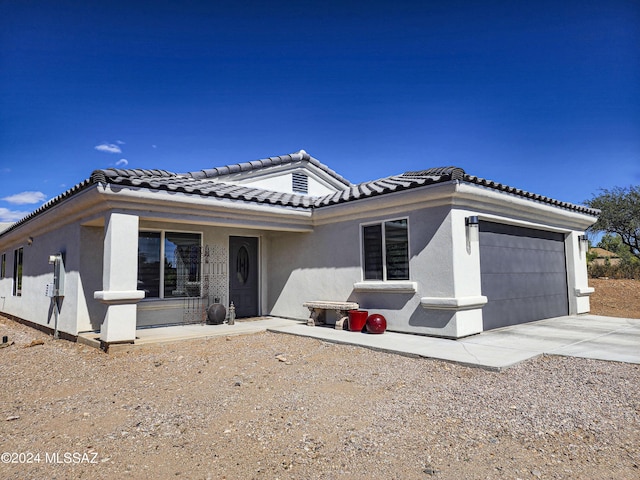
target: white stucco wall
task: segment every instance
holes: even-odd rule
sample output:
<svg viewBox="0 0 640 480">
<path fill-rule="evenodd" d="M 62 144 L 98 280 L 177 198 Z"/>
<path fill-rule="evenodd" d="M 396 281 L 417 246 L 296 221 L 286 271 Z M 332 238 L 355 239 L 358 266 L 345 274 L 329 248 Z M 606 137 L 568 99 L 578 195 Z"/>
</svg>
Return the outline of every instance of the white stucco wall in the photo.
<svg viewBox="0 0 640 480">
<path fill-rule="evenodd" d="M 294 193 L 292 186 L 292 172 L 287 172 L 280 175 L 266 178 L 260 178 L 247 180 L 240 182 L 244 185 L 280 192 Z M 307 175 L 308 181 L 308 195 L 315 196 L 322 196 L 336 191 L 335 188 L 330 188 L 326 185 L 320 182 L 313 177 Z"/>
<path fill-rule="evenodd" d="M 590 311 L 590 296 L 595 290 L 588 285 L 588 276 L 586 258 L 587 247 L 582 245 L 578 237 L 585 234 L 583 232 L 573 231 L 567 235 L 565 242 L 565 249 L 567 265 L 569 297 L 569 313 L 573 315 L 587 313 Z"/>
<path fill-rule="evenodd" d="M 315 300 L 357 301 L 362 309 L 382 314 L 387 318 L 388 330 L 446 336 L 460 336 L 460 326 L 457 321 L 458 311 L 449 309 L 425 309 L 420 302 L 423 297 L 451 299 L 459 295 L 479 295 L 479 274 L 460 279 L 459 284 L 455 283 L 455 271 L 465 271 L 467 260 L 454 256 L 450 206 L 441 206 L 412 211 L 405 215 L 394 213 L 379 215 L 365 215 L 359 219 L 317 226 L 313 234 L 274 233 L 269 236 L 270 257 L 268 265 L 269 273 L 269 305 L 271 314 L 302 319 L 307 318 L 310 312 L 301 305 L 306 301 Z M 386 290 L 380 281 L 372 290 L 363 289 L 362 277 L 360 228 L 362 223 L 381 221 L 405 216 L 409 219 L 410 276 L 409 282 L 414 282 L 416 287 L 414 292 Z M 477 318 L 470 330 L 477 329 Z M 477 262 L 479 267 L 477 254 L 470 260 Z M 465 242 L 463 238 L 460 242 L 464 249 Z"/>
<path fill-rule="evenodd" d="M 49 255 L 59 252 L 63 253 L 65 268 L 65 294 L 60 303 L 60 313 L 58 321 L 58 330 L 75 336 L 78 331 L 78 288 L 79 280 L 80 232 L 78 224 L 70 224 L 42 234 L 34 230 L 21 229 L 4 236 L 0 245 L 0 254 L 7 253 L 6 278 L 0 279 L 0 311 L 49 328 L 55 329 L 55 320 L 52 300 L 45 295 L 46 285 L 53 282 L 53 266 L 48 263 Z M 23 265 L 22 296 L 13 296 L 14 250 L 23 246 Z M 28 240 L 31 236 L 32 242 L 30 246 Z"/>
</svg>

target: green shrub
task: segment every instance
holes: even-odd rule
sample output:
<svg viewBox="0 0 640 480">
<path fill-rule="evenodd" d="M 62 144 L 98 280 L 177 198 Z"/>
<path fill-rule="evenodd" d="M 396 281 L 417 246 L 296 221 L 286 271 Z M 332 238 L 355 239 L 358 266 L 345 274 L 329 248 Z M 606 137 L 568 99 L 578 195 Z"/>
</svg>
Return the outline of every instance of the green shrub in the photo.
<svg viewBox="0 0 640 480">
<path fill-rule="evenodd" d="M 589 263 L 587 267 L 589 277 L 593 278 L 606 277 L 617 279 L 640 279 L 640 264 L 637 262 L 626 262 L 624 261 L 617 265 L 612 265 L 609 261 L 602 264 Z"/>
</svg>

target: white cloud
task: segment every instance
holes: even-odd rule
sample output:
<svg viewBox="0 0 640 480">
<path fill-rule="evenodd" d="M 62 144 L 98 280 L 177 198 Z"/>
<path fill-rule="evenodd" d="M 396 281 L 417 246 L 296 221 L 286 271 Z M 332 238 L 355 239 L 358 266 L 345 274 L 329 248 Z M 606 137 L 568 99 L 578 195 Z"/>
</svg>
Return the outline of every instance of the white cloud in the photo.
<svg viewBox="0 0 640 480">
<path fill-rule="evenodd" d="M 15 222 L 27 216 L 31 212 L 23 211 L 14 211 L 4 208 L 0 208 L 0 222 Z"/>
<path fill-rule="evenodd" d="M 124 145 L 125 143 L 125 142 L 120 140 L 116 140 L 116 143 L 120 145 Z"/>
<path fill-rule="evenodd" d="M 18 205 L 29 204 L 34 204 L 43 202 L 47 198 L 45 194 L 41 192 L 35 191 L 26 191 L 6 197 L 0 199 L 9 203 Z"/>
<path fill-rule="evenodd" d="M 109 143 L 104 143 L 93 147 L 97 150 L 102 152 L 111 153 L 122 153 L 121 149 L 118 145 Z"/>
<path fill-rule="evenodd" d="M 129 162 L 128 161 L 127 159 L 121 158 L 121 159 L 117 161 L 115 165 L 118 166 L 127 166 Z"/>
<path fill-rule="evenodd" d="M 157 147 L 158 146 L 154 144 L 150 146 L 153 148 L 156 149 Z"/>
</svg>

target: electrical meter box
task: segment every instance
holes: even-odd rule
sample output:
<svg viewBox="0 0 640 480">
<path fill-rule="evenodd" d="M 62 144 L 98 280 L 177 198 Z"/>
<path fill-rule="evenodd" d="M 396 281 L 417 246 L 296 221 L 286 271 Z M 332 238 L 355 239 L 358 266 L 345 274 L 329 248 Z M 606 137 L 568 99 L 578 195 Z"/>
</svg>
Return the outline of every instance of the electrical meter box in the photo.
<svg viewBox="0 0 640 480">
<path fill-rule="evenodd" d="M 50 283 L 46 285 L 45 295 L 48 297 L 54 297 L 55 288 L 54 283 Z"/>
<path fill-rule="evenodd" d="M 65 276 L 65 270 L 64 266 L 63 257 L 61 253 L 49 256 L 49 263 L 54 265 L 54 274 L 53 283 L 48 285 L 47 286 L 47 296 L 56 297 L 60 297 L 64 296 Z M 51 284 L 52 286 L 52 295 L 49 295 L 49 288 Z"/>
</svg>

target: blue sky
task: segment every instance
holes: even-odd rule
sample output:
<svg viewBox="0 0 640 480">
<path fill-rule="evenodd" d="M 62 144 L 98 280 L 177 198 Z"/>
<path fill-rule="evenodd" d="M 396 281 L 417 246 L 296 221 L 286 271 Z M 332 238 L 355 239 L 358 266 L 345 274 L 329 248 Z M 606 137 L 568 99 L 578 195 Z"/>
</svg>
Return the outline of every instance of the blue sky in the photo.
<svg viewBox="0 0 640 480">
<path fill-rule="evenodd" d="M 184 172 L 304 150 L 355 183 L 427 167 L 457 165 L 472 174 L 566 201 L 581 203 L 602 188 L 640 183 L 640 3 L 636 1 L 548 1 L 333 2 L 111 1 L 107 2 L 0 0 L 0 221 L 14 221 L 86 178 L 98 167 L 155 168 Z"/>
</svg>

